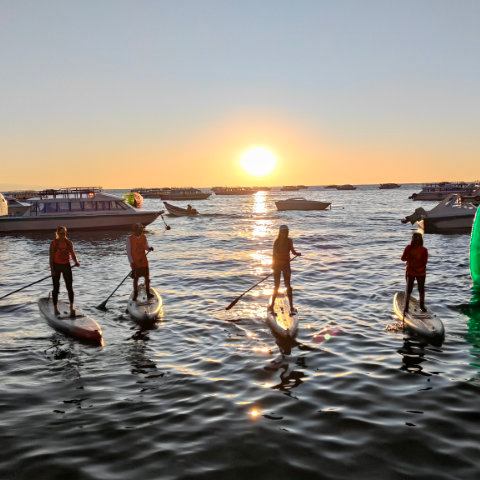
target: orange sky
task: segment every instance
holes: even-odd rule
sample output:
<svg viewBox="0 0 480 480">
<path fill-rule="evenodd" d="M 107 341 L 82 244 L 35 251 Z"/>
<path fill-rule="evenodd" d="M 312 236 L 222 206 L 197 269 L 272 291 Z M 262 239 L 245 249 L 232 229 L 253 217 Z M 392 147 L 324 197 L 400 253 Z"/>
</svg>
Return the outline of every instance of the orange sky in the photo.
<svg viewBox="0 0 480 480">
<path fill-rule="evenodd" d="M 271 116 L 257 113 L 239 115 L 166 141 L 153 136 L 120 137 L 97 135 L 86 138 L 65 135 L 60 138 L 33 138 L 28 142 L 7 140 L 2 146 L 2 156 L 8 160 L 2 169 L 1 188 L 24 186 L 48 187 L 74 185 L 100 185 L 106 188 L 124 188 L 158 186 L 188 186 L 207 187 L 219 185 L 275 185 L 296 184 L 319 185 L 333 183 L 417 182 L 451 180 L 473 180 L 478 176 L 477 155 L 473 152 L 442 148 L 430 149 L 422 145 L 403 143 L 399 145 L 377 141 L 371 145 L 364 141 L 357 147 L 351 143 L 346 147 L 342 141 L 312 130 L 297 122 L 282 120 L 279 115 Z M 277 154 L 278 162 L 275 171 L 264 177 L 254 177 L 246 173 L 239 164 L 240 154 L 251 145 L 262 145 L 270 148 Z M 452 162 L 452 157 L 461 160 Z"/>
</svg>

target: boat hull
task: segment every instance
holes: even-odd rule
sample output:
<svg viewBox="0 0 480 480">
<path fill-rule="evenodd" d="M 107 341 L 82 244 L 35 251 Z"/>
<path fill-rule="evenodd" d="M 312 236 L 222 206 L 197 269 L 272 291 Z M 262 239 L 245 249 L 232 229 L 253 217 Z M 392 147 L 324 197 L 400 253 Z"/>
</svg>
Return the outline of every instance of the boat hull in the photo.
<svg viewBox="0 0 480 480">
<path fill-rule="evenodd" d="M 145 226 L 153 222 L 160 214 L 160 212 L 143 212 L 131 212 L 127 214 L 102 214 L 98 215 L 92 214 L 75 217 L 68 215 L 49 215 L 29 217 L 0 217 L 0 233 L 12 233 L 42 231 L 51 231 L 56 229 L 59 225 L 63 225 L 67 227 L 69 231 L 108 230 L 130 230 L 133 224 L 140 223 Z"/>
<path fill-rule="evenodd" d="M 446 216 L 444 217 L 427 217 L 417 222 L 420 227 L 426 233 L 458 234 L 467 233 L 471 232 L 474 216 L 472 215 L 466 215 L 462 216 L 458 216 L 454 218 Z"/>
<path fill-rule="evenodd" d="M 277 201 L 275 203 L 278 211 L 315 211 L 324 210 L 328 208 L 331 204 L 326 202 L 314 201 L 299 202 Z"/>
</svg>

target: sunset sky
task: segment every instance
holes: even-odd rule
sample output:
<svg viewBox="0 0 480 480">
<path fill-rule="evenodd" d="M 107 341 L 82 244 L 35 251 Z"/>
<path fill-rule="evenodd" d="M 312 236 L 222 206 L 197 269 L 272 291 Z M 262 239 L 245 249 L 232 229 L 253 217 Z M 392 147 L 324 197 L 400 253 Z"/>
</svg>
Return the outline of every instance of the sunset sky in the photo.
<svg viewBox="0 0 480 480">
<path fill-rule="evenodd" d="M 405 1 L 242 0 L 108 1 L 46 1 L 0 0 L 0 188 L 43 187 L 66 185 L 101 185 L 105 187 L 251 185 L 405 182 L 480 179 L 480 1 L 409 0 Z M 274 171 L 262 177 L 251 176 L 240 164 L 241 153 L 252 146 L 262 146 L 278 158 Z"/>
</svg>

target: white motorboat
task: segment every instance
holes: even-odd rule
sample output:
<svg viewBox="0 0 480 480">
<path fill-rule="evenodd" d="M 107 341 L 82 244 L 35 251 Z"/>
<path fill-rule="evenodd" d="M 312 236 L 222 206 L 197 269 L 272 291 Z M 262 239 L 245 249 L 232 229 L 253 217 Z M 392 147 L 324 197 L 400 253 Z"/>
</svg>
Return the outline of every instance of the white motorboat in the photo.
<svg viewBox="0 0 480 480">
<path fill-rule="evenodd" d="M 134 223 L 139 223 L 147 225 L 153 222 L 164 211 L 148 211 L 136 209 L 123 201 L 120 197 L 88 188 L 78 188 L 38 191 L 36 197 L 28 199 L 29 209 L 22 214 L 14 216 L 8 216 L 8 210 L 0 215 L 0 233 L 11 233 L 54 230 L 59 225 L 64 225 L 70 230 L 129 230 Z"/>
<path fill-rule="evenodd" d="M 198 215 L 198 211 L 194 208 L 184 208 L 176 206 L 165 201 L 163 202 L 166 208 L 170 215 L 177 216 L 193 216 Z"/>
<path fill-rule="evenodd" d="M 22 202 L 13 197 L 7 196 L 5 198 L 8 204 L 8 215 L 11 216 L 18 216 L 23 215 L 28 211 L 30 210 L 31 204 L 24 202 Z"/>
<path fill-rule="evenodd" d="M 423 229 L 425 233 L 467 233 L 471 231 L 472 226 L 477 207 L 472 202 L 467 201 L 457 194 L 452 194 L 445 199 L 432 209 L 427 211 L 420 207 L 416 209 L 414 213 L 402 220 L 402 223 L 416 223 Z"/>
<path fill-rule="evenodd" d="M 297 210 L 305 211 L 320 210 L 324 210 L 328 208 L 331 204 L 331 203 L 313 200 L 308 200 L 302 197 L 292 198 L 285 200 L 280 200 L 275 202 L 278 211 Z"/>
</svg>

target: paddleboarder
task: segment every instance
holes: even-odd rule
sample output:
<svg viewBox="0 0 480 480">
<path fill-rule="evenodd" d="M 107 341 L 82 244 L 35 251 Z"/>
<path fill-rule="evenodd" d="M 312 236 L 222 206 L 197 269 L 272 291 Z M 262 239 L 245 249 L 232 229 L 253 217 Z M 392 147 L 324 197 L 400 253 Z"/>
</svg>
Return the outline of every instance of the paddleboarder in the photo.
<svg viewBox="0 0 480 480">
<path fill-rule="evenodd" d="M 64 226 L 57 226 L 55 238 L 50 245 L 50 266 L 53 285 L 52 297 L 55 315 L 61 315 L 57 307 L 60 287 L 60 278 L 63 274 L 70 304 L 70 313 L 71 317 L 75 317 L 74 301 L 73 280 L 72 271 L 70 263 L 70 257 L 74 262 L 75 266 L 79 267 L 80 265 L 76 256 L 72 242 L 67 238 L 67 228 Z"/>
<path fill-rule="evenodd" d="M 426 269 L 428 258 L 428 251 L 423 245 L 423 236 L 417 232 L 413 233 L 411 242 L 405 249 L 401 258 L 402 261 L 406 262 L 406 275 L 407 291 L 405 301 L 404 312 L 408 312 L 411 293 L 412 293 L 415 280 L 417 280 L 417 285 L 419 293 L 420 308 L 423 312 L 427 312 L 425 305 L 425 291 Z"/>
<path fill-rule="evenodd" d="M 293 291 L 291 285 L 290 251 L 296 256 L 301 256 L 301 253 L 296 251 L 293 245 L 293 241 L 289 236 L 289 229 L 287 225 L 281 225 L 279 228 L 279 232 L 273 246 L 273 252 L 272 265 L 274 280 L 274 288 L 271 303 L 268 308 L 270 312 L 274 313 L 273 309 L 280 284 L 281 275 L 283 274 L 284 284 L 285 285 L 290 306 L 290 314 L 293 315 L 297 312 L 293 305 Z"/>
<path fill-rule="evenodd" d="M 133 302 L 137 300 L 138 292 L 138 281 L 141 276 L 145 279 L 145 286 L 148 300 L 154 298 L 154 296 L 150 291 L 149 263 L 146 254 L 149 251 L 153 251 L 153 247 L 150 247 L 144 232 L 144 228 L 142 224 L 138 223 L 133 225 L 132 229 L 133 233 L 127 238 L 127 253 L 132 271 L 134 294 L 132 298 Z"/>
</svg>

